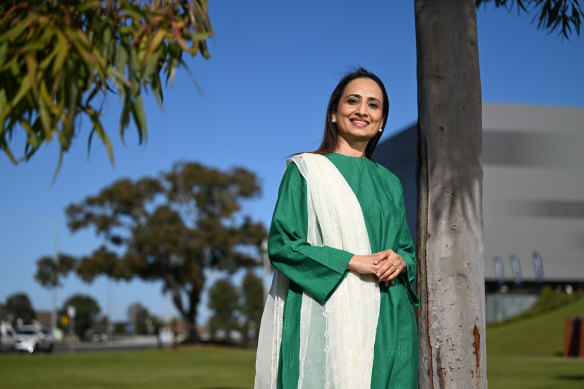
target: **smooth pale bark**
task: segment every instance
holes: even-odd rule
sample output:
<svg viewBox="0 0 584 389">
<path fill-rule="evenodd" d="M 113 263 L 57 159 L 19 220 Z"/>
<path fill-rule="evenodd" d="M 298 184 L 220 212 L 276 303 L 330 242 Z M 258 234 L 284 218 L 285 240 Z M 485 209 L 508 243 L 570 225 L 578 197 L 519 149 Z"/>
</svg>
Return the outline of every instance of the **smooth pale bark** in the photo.
<svg viewBox="0 0 584 389">
<path fill-rule="evenodd" d="M 418 255 L 418 289 L 421 301 L 418 319 L 420 350 L 419 388 L 431 388 L 487 388 L 484 305 L 484 263 L 482 205 L 481 121 L 481 96 L 477 41 L 475 0 L 415 0 L 415 7 L 418 67 L 419 150 Z"/>
</svg>

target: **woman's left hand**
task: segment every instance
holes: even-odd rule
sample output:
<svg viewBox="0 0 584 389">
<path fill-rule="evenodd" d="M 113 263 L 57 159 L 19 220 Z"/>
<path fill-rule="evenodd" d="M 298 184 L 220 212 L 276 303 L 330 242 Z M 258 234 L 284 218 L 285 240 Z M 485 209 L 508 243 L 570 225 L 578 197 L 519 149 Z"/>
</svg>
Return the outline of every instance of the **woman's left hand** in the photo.
<svg viewBox="0 0 584 389">
<path fill-rule="evenodd" d="M 386 250 L 382 252 L 384 254 L 381 258 L 376 260 L 374 264 L 377 269 L 376 272 L 379 282 L 385 282 L 385 285 L 394 284 L 394 280 L 402 271 L 406 269 L 406 264 L 403 258 L 392 250 Z"/>
</svg>

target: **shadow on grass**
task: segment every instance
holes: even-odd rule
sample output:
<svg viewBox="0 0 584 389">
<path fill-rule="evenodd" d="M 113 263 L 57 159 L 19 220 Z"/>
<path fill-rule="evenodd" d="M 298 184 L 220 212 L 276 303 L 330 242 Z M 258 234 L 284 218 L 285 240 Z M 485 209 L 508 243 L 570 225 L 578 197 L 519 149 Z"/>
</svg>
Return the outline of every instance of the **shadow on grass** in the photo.
<svg viewBox="0 0 584 389">
<path fill-rule="evenodd" d="M 584 374 L 577 374 L 575 375 L 560 375 L 555 377 L 559 380 L 572 381 L 583 381 L 584 383 Z"/>
</svg>

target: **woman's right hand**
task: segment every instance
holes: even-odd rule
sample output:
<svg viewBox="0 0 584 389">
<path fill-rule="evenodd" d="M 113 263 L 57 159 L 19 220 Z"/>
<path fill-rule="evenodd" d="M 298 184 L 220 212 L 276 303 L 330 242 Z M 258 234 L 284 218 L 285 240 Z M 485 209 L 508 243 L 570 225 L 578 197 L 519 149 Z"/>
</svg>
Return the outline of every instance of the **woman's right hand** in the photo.
<svg viewBox="0 0 584 389">
<path fill-rule="evenodd" d="M 394 284 L 394 278 L 398 276 L 406 267 L 406 263 L 400 255 L 391 250 L 387 250 L 367 255 L 354 255 L 351 259 L 347 267 L 348 270 L 363 274 L 373 274 L 378 278 L 379 282 L 385 282 L 386 286 L 389 284 Z"/>
<path fill-rule="evenodd" d="M 387 252 L 379 252 L 375 253 L 366 255 L 355 255 L 351 258 L 347 267 L 347 270 L 356 272 L 362 274 L 372 274 L 376 275 L 379 267 L 378 264 L 387 258 Z"/>
</svg>

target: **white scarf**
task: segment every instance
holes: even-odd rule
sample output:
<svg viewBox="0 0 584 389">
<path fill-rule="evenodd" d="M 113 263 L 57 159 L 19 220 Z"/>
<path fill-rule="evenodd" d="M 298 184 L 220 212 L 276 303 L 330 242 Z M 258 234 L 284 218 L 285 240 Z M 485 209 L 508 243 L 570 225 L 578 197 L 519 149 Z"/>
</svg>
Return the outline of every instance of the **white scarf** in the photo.
<svg viewBox="0 0 584 389">
<path fill-rule="evenodd" d="M 372 275 L 366 276 L 350 272 L 323 306 L 305 293 L 303 293 L 300 326 L 299 373 L 298 388 L 365 389 L 370 388 L 374 348 L 379 312 L 380 293 L 377 279 Z M 317 154 L 305 153 L 293 157 L 287 163 L 294 162 L 307 183 L 308 228 L 307 241 L 314 246 L 328 246 L 362 255 L 371 253 L 368 235 L 359 202 L 345 179 L 333 164 L 326 157 Z M 276 270 L 264 311 L 260 327 L 256 364 L 255 389 L 275 389 L 277 385 L 278 362 L 282 335 L 283 309 L 290 280 Z"/>
</svg>

